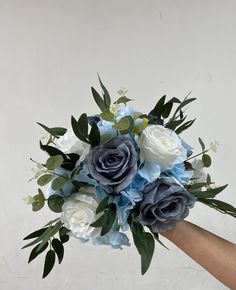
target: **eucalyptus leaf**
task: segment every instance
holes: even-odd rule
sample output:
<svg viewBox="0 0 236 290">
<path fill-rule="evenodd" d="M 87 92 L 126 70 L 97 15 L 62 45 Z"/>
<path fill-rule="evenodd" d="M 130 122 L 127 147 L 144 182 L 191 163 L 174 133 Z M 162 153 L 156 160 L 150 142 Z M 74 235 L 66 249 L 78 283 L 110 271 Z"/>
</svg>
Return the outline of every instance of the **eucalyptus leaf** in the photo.
<svg viewBox="0 0 236 290">
<path fill-rule="evenodd" d="M 42 278 L 45 278 L 51 271 L 55 263 L 55 252 L 53 250 L 49 250 L 46 255 L 45 260 L 43 274 Z"/>
<path fill-rule="evenodd" d="M 38 189 L 38 194 L 33 197 L 34 199 L 34 200 L 32 204 L 32 210 L 35 211 L 33 212 L 38 211 L 43 208 L 43 207 L 45 203 L 45 198 L 43 193 L 41 189 Z"/>
<path fill-rule="evenodd" d="M 64 158 L 60 155 L 56 155 L 54 156 L 50 156 L 46 162 L 46 166 L 48 170 L 53 170 L 61 166 L 64 160 Z"/>
<path fill-rule="evenodd" d="M 104 120 L 111 122 L 114 122 L 115 121 L 115 117 L 113 113 L 108 109 L 110 108 L 105 108 L 101 114 L 100 113 L 100 117 Z"/>
<path fill-rule="evenodd" d="M 48 206 L 53 212 L 60 213 L 62 210 L 62 206 L 64 203 L 65 202 L 63 197 L 62 197 L 58 195 L 52 195 L 48 198 L 47 203 L 48 201 Z"/>
<path fill-rule="evenodd" d="M 177 134 L 181 134 L 184 130 L 188 129 L 191 125 L 192 127 L 192 125 L 195 121 L 195 119 L 188 121 L 176 129 L 175 132 Z"/>
<path fill-rule="evenodd" d="M 127 134 L 131 132 L 132 132 L 132 131 L 134 127 L 134 121 L 132 117 L 130 116 L 126 116 L 122 118 L 117 123 L 112 126 L 112 128 L 118 131 L 122 134 Z"/>
<path fill-rule="evenodd" d="M 37 179 L 37 183 L 39 186 L 43 186 L 49 183 L 54 177 L 52 174 L 45 174 L 41 176 Z"/>
<path fill-rule="evenodd" d="M 57 177 L 54 179 L 53 180 L 51 185 L 52 189 L 56 191 L 62 187 L 64 186 L 68 179 L 69 178 L 65 175 L 66 176 L 61 176 Z"/>
<path fill-rule="evenodd" d="M 210 167 L 211 163 L 211 157 L 207 154 L 203 154 L 202 156 L 202 160 L 204 167 Z"/>
</svg>

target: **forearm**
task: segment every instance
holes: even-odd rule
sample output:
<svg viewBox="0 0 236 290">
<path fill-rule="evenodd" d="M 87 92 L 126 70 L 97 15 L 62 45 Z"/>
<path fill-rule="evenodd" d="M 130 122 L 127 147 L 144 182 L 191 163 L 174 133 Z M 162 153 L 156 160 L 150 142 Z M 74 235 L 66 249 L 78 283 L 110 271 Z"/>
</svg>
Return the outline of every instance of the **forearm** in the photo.
<svg viewBox="0 0 236 290">
<path fill-rule="evenodd" d="M 219 280 L 227 286 L 232 289 L 236 289 L 236 245 L 213 234 L 187 221 L 179 222 L 173 230 L 161 234 L 175 244 L 188 255 L 194 260 L 205 268 L 209 272 Z"/>
</svg>

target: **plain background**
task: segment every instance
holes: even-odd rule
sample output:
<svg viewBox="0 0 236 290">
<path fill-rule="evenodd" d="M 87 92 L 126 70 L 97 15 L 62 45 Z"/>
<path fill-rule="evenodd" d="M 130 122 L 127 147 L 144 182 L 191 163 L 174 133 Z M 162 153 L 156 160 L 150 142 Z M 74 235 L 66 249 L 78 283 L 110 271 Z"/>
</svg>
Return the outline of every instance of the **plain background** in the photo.
<svg viewBox="0 0 236 290">
<path fill-rule="evenodd" d="M 139 257 L 134 246 L 120 251 L 114 251 L 107 247 L 94 247 L 88 244 L 81 246 L 76 239 L 65 245 L 65 258 L 61 266 L 56 265 L 50 276 L 46 280 L 41 279 L 43 264 L 43 258 L 27 264 L 29 250 L 21 250 L 23 237 L 46 223 L 54 215 L 45 209 L 38 213 L 32 213 L 31 208 L 22 201 L 23 197 L 36 194 L 37 185 L 26 181 L 32 177 L 30 157 L 43 162 L 46 157 L 39 149 L 38 144 L 41 129 L 35 123 L 39 121 L 49 126 L 69 126 L 71 114 L 78 117 L 83 112 L 94 113 L 98 112 L 90 91 L 91 85 L 98 87 L 97 71 L 116 100 L 119 87 L 124 86 L 129 90 L 128 97 L 136 99 L 135 108 L 146 112 L 152 109 L 158 98 L 165 94 L 182 98 L 190 91 L 198 99 L 188 110 L 189 117 L 197 117 L 196 123 L 184 135 L 185 140 L 192 144 L 197 153 L 200 149 L 196 139 L 200 135 L 207 144 L 218 139 L 221 144 L 217 153 L 213 156 L 213 164 L 209 172 L 219 186 L 229 182 L 228 188 L 218 198 L 236 205 L 235 151 L 236 147 L 235 129 L 236 59 L 236 2 L 228 0 L 209 0 L 205 1 L 173 0 L 154 1 L 126 0 L 113 1 L 69 0 L 0 0 L 0 111 L 1 153 L 0 180 L 1 192 L 0 215 L 0 288 L 10 290 L 18 289 L 27 290 L 53 290 L 58 289 L 85 290 L 180 289 L 227 289 L 225 287 L 173 245 L 163 238 L 170 251 L 157 245 L 152 264 L 147 274 L 141 278 Z M 236 243 L 236 224 L 233 218 L 219 213 L 198 203 L 187 219 Z"/>
</svg>

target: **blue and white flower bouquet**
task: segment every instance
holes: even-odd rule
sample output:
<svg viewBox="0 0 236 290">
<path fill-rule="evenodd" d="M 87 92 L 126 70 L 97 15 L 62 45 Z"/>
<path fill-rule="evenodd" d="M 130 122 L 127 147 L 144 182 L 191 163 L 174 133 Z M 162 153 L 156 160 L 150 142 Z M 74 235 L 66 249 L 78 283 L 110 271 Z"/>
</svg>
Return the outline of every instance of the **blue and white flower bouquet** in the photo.
<svg viewBox="0 0 236 290">
<path fill-rule="evenodd" d="M 92 87 L 92 93 L 95 101 L 102 112 L 94 116 L 88 116 L 84 113 L 77 119 L 71 116 L 71 128 L 67 129 L 60 127 L 50 128 L 42 124 L 38 123 L 48 133 L 46 141 L 40 141 L 40 148 L 50 156 L 45 163 L 36 162 L 35 178 L 39 187 L 37 196 L 27 196 L 26 201 L 32 205 L 32 211 L 38 211 L 46 204 L 55 214 L 55 219 L 36 231 L 25 237 L 24 240 L 32 240 L 22 248 L 33 246 L 29 259 L 29 263 L 40 254 L 46 251 L 43 278 L 46 277 L 54 266 L 56 257 L 61 264 L 64 254 L 64 244 L 72 237 L 76 238 L 83 242 L 91 242 L 95 245 L 108 245 L 115 249 L 120 249 L 124 246 L 130 246 L 130 242 L 126 232 L 131 229 L 134 243 L 141 258 L 141 269 L 142 275 L 146 272 L 150 264 L 153 254 L 156 240 L 163 245 L 159 238 L 159 233 L 172 229 L 176 223 L 186 218 L 194 204 L 198 201 L 219 211 L 236 217 L 236 208 L 215 198 L 227 185 L 216 187 L 212 181 L 210 175 L 205 173 L 204 168 L 211 166 L 210 150 L 215 151 L 218 142 L 212 143 L 208 149 L 199 137 L 200 149 L 194 156 L 193 150 L 180 136 L 183 131 L 187 129 L 193 124 L 194 120 L 186 120 L 185 107 L 196 99 L 187 97 L 182 101 L 176 98 L 166 101 L 166 96 L 162 97 L 148 114 L 141 113 L 126 104 L 132 100 L 126 97 L 127 92 L 124 88 L 119 91 L 119 99 L 113 103 L 107 90 L 99 78 L 102 91 L 101 95 Z"/>
</svg>

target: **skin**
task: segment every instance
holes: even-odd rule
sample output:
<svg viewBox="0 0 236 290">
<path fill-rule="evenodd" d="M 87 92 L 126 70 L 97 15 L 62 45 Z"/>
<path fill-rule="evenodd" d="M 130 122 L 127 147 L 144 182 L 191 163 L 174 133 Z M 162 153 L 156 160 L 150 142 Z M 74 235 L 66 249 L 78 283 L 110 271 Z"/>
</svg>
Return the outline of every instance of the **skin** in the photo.
<svg viewBox="0 0 236 290">
<path fill-rule="evenodd" d="M 181 221 L 176 225 L 174 229 L 161 233 L 163 236 L 172 242 L 215 277 L 228 287 L 231 289 L 236 289 L 236 244 L 228 241 L 196 225 L 186 221 Z"/>
</svg>

